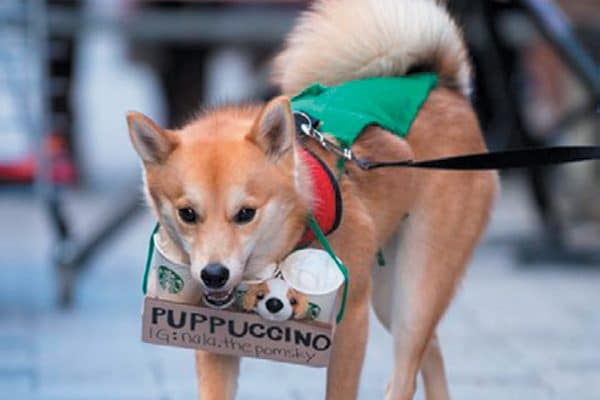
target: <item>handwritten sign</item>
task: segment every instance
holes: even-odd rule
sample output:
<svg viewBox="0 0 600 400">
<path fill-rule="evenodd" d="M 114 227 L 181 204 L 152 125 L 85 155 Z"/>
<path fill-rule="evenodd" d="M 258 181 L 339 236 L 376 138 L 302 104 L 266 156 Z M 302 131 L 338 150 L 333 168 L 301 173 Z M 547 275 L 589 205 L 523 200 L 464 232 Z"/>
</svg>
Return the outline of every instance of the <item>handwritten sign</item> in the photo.
<svg viewBox="0 0 600 400">
<path fill-rule="evenodd" d="M 215 353 L 274 360 L 317 367 L 327 366 L 333 341 L 334 324 L 311 321 L 307 322 L 292 321 L 274 322 L 267 321 L 255 314 L 213 309 L 201 306 L 182 304 L 147 297 L 144 301 L 142 320 L 142 341 L 149 343 L 170 346 L 199 349 Z"/>
</svg>

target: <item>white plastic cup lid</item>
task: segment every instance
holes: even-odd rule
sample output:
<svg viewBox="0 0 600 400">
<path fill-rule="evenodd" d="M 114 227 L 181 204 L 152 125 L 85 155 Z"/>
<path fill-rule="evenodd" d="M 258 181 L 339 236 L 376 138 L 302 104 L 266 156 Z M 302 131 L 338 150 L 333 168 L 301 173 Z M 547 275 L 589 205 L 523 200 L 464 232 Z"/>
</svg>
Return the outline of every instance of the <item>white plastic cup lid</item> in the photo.
<svg viewBox="0 0 600 400">
<path fill-rule="evenodd" d="M 336 291 L 344 283 L 344 277 L 334 261 L 326 251 L 318 249 L 303 249 L 291 253 L 280 265 L 280 269 L 285 280 L 295 289 L 303 293 L 311 295 L 320 295 L 330 293 Z"/>
</svg>

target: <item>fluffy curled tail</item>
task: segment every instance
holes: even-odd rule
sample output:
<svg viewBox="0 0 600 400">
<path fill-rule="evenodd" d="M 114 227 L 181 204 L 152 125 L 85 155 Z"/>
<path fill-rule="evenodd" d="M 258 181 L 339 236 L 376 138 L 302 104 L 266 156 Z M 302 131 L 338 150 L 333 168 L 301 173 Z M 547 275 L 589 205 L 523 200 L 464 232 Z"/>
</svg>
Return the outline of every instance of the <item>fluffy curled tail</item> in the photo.
<svg viewBox="0 0 600 400">
<path fill-rule="evenodd" d="M 319 0 L 314 3 L 310 10 L 303 14 L 287 39 L 286 48 L 276 57 L 274 68 L 274 79 L 284 93 L 294 93 L 315 82 L 332 85 L 350 80 L 381 76 L 400 76 L 415 71 L 437 72 L 441 85 L 454 89 L 468 96 L 470 92 L 470 65 L 461 32 L 444 8 L 434 0 Z"/>
</svg>

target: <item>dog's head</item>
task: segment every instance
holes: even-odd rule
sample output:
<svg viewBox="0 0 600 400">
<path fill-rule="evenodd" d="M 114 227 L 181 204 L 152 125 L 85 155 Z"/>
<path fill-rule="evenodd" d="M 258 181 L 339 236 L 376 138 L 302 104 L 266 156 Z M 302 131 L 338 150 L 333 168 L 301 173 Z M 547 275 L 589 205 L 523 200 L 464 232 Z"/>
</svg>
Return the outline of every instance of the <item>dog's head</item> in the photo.
<svg viewBox="0 0 600 400">
<path fill-rule="evenodd" d="M 276 321 L 283 321 L 291 318 L 298 319 L 306 318 L 309 308 L 308 298 L 303 294 L 290 287 L 283 279 L 278 278 L 274 278 L 261 283 L 250 286 L 244 295 L 242 303 L 244 310 L 249 311 L 255 311 L 261 316 L 266 319 Z"/>
<path fill-rule="evenodd" d="M 264 106 L 226 107 L 207 112 L 179 130 L 163 130 L 141 113 L 128 113 L 127 118 L 131 140 L 143 163 L 145 188 L 148 200 L 161 224 L 171 239 L 189 259 L 192 276 L 200 282 L 208 301 L 216 305 L 227 303 L 243 276 L 253 276 L 262 268 L 279 260 L 292 250 L 302 234 L 309 204 L 309 196 L 302 182 L 305 178 L 297 164 L 295 147 L 295 126 L 288 99 L 279 96 Z"/>
</svg>

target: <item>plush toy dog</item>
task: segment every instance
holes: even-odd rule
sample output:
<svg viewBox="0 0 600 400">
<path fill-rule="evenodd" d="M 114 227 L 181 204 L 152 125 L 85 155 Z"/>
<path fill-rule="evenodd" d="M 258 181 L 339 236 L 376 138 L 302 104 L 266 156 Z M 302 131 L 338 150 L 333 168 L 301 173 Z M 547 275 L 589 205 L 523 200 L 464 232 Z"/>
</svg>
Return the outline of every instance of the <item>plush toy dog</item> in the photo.
<svg viewBox="0 0 600 400">
<path fill-rule="evenodd" d="M 310 309 L 308 299 L 305 295 L 290 287 L 287 282 L 280 278 L 273 278 L 257 284 L 250 285 L 242 300 L 242 306 L 245 311 L 255 311 L 262 317 L 268 320 L 275 321 L 284 321 L 291 318 L 298 319 L 303 319 L 307 317 Z"/>
</svg>

